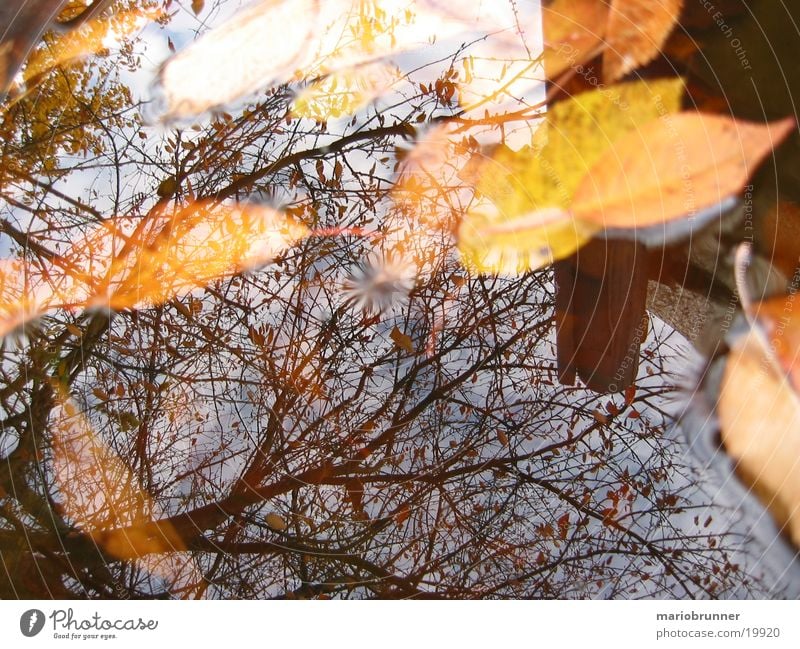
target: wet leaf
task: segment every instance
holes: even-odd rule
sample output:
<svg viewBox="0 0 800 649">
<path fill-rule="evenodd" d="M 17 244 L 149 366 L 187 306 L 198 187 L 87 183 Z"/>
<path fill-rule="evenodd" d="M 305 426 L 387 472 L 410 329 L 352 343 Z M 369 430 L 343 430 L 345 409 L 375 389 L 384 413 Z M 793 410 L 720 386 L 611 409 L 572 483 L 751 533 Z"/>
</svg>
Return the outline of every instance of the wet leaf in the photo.
<svg viewBox="0 0 800 649">
<path fill-rule="evenodd" d="M 155 90 L 160 104 L 156 109 L 161 120 L 167 122 L 191 119 L 212 109 L 232 103 L 277 80 L 282 81 L 292 77 L 295 70 L 304 64 L 309 50 L 308 42 L 316 32 L 317 5 L 313 0 L 262 0 L 239 12 L 228 21 L 205 34 L 192 44 L 169 59 L 160 71 Z"/>
<path fill-rule="evenodd" d="M 611 0 L 605 39 L 605 48 L 603 56 L 604 76 L 607 83 L 615 81 L 637 68 L 650 62 L 657 56 L 676 23 L 683 7 L 683 0 Z"/>
<path fill-rule="evenodd" d="M 574 219 L 569 213 L 556 207 L 537 211 L 510 219 L 496 213 L 492 215 L 474 213 L 463 219 L 458 232 L 458 245 L 463 265 L 472 273 L 506 274 L 515 275 L 546 266 L 571 254 L 590 239 L 601 228 Z"/>
<path fill-rule="evenodd" d="M 576 217 L 604 227 L 641 228 L 692 216 L 698 211 L 716 205 L 739 191 L 764 158 L 796 128 L 792 118 L 768 125 L 738 121 L 727 117 L 686 112 L 654 121 L 614 142 L 583 180 L 574 197 L 573 210 Z"/>
<path fill-rule="evenodd" d="M 800 391 L 800 308 L 796 294 L 790 294 L 785 296 L 776 297 L 750 305 L 748 309 L 749 315 L 762 338 L 769 353 L 775 364 L 788 378 L 795 391 Z"/>
<path fill-rule="evenodd" d="M 651 82 L 637 82 L 619 85 L 611 92 L 600 90 L 588 92 L 558 103 L 548 112 L 546 122 L 535 135 L 534 146 L 515 152 L 503 147 L 497 148 L 491 158 L 480 162 L 475 189 L 492 204 L 481 209 L 476 208 L 463 219 L 458 232 L 459 249 L 466 267 L 480 273 L 517 274 L 543 267 L 574 252 L 604 226 L 595 222 L 574 219 L 568 212 L 575 192 L 587 172 L 604 154 L 615 140 L 641 127 L 662 115 L 678 111 L 684 86 L 679 79 Z"/>
<path fill-rule="evenodd" d="M 4 335 L 28 321 L 56 308 L 80 309 L 90 307 L 123 309 L 163 303 L 216 280 L 266 264 L 309 233 L 306 227 L 272 208 L 256 205 L 216 205 L 198 203 L 187 206 L 170 217 L 156 213 L 144 220 L 119 217 L 106 220 L 85 238 L 77 241 L 65 255 L 54 260 L 52 267 L 12 260 L 0 265 L 0 335 Z"/>
<path fill-rule="evenodd" d="M 118 455 L 97 435 L 88 419 L 70 398 L 62 395 L 58 398 L 51 417 L 53 477 L 58 488 L 58 498 L 65 516 L 72 524 L 92 539 L 104 552 L 113 557 L 136 562 L 148 572 L 174 583 L 183 575 L 196 579 L 195 566 L 180 535 L 167 523 L 162 524 L 159 534 L 138 533 L 146 524 L 161 515 L 152 499 Z M 120 528 L 128 528 L 124 534 Z"/>
<path fill-rule="evenodd" d="M 737 462 L 736 472 L 773 515 L 780 526 L 785 526 L 795 545 L 800 545 L 800 400 L 785 375 L 776 370 L 759 338 L 752 333 L 737 342 L 728 357 L 721 386 L 718 407 L 722 443 L 730 456 Z"/>
<path fill-rule="evenodd" d="M 608 8 L 605 3 L 594 0 L 556 0 L 541 9 L 545 42 L 544 59 L 546 77 L 551 80 L 567 70 L 585 62 L 601 51 L 608 18 Z"/>
</svg>

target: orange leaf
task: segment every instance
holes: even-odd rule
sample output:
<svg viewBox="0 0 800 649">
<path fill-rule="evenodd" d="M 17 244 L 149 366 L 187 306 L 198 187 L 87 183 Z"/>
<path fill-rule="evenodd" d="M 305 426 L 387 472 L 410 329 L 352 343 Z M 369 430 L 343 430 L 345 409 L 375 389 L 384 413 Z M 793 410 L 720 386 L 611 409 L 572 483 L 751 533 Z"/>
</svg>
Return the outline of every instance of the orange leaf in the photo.
<svg viewBox="0 0 800 649">
<path fill-rule="evenodd" d="M 548 79 L 553 79 L 563 72 L 588 60 L 598 53 L 602 45 L 608 14 L 608 6 L 595 0 L 557 0 L 542 9 L 542 16 L 545 46 L 544 51 L 545 72 Z"/>
<path fill-rule="evenodd" d="M 630 228 L 651 226 L 678 219 L 716 205 L 740 190 L 755 169 L 777 144 L 787 137 L 796 127 L 792 118 L 765 125 L 739 121 L 727 117 L 686 112 L 661 118 L 614 142 L 581 182 L 574 197 L 573 212 L 577 218 L 606 227 Z"/>
<path fill-rule="evenodd" d="M 795 390 L 800 390 L 800 360 L 798 356 L 800 352 L 800 306 L 796 306 L 797 297 L 793 293 L 785 296 L 772 298 L 765 301 L 751 305 L 748 310 L 751 318 L 758 324 L 763 335 L 766 339 L 765 349 L 773 358 L 780 370 L 788 376 Z"/>
<path fill-rule="evenodd" d="M 397 347 L 411 354 L 415 353 L 412 338 L 402 332 L 395 326 L 390 333 L 390 337 Z"/>
<path fill-rule="evenodd" d="M 606 32 L 606 48 L 603 56 L 604 76 L 607 83 L 615 81 L 637 68 L 650 62 L 656 57 L 673 28 L 682 10 L 683 0 L 611 0 L 610 9 Z"/>
<path fill-rule="evenodd" d="M 722 442 L 729 454 L 737 463 L 736 470 L 740 478 L 749 486 L 773 515 L 780 526 L 787 526 L 789 534 L 796 545 L 800 546 L 800 421 L 800 401 L 785 376 L 778 372 L 768 360 L 762 343 L 751 333 L 736 344 L 728 356 L 722 381 L 718 409 Z"/>
</svg>

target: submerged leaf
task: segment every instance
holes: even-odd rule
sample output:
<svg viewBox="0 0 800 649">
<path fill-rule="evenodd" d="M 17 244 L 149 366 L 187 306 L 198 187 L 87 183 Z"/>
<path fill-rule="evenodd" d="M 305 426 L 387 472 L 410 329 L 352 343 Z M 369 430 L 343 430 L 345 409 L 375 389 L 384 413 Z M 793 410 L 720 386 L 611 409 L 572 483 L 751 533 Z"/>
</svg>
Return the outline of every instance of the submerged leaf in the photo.
<svg viewBox="0 0 800 649">
<path fill-rule="evenodd" d="M 112 218 L 102 222 L 82 240 L 76 241 L 64 256 L 55 258 L 47 269 L 38 263 L 6 260 L 0 265 L 0 336 L 51 310 L 59 308 L 78 309 L 92 307 L 123 309 L 159 304 L 207 285 L 216 280 L 268 263 L 310 232 L 308 228 L 272 208 L 256 205 L 219 205 L 197 203 L 186 206 L 175 215 L 154 214 L 144 220 L 125 217 Z"/>
<path fill-rule="evenodd" d="M 262 0 L 239 12 L 230 20 L 200 37 L 197 41 L 168 60 L 160 71 L 155 89 L 158 104 L 154 109 L 161 120 L 167 122 L 191 119 L 210 110 L 236 101 L 277 80 L 282 82 L 293 76 L 295 70 L 304 64 L 309 51 L 309 41 L 319 29 L 317 3 L 313 0 Z"/>
<path fill-rule="evenodd" d="M 97 435 L 88 419 L 70 398 L 62 394 L 57 400 L 52 417 L 52 462 L 53 476 L 59 491 L 58 499 L 67 520 L 93 540 L 103 552 L 118 559 L 135 561 L 148 572 L 175 584 L 181 577 L 192 580 L 197 578 L 196 566 L 179 534 L 167 523 L 162 524 L 158 535 L 137 534 L 131 531 L 120 533 L 120 528 L 139 527 L 160 516 L 155 503 L 120 457 Z"/>
</svg>

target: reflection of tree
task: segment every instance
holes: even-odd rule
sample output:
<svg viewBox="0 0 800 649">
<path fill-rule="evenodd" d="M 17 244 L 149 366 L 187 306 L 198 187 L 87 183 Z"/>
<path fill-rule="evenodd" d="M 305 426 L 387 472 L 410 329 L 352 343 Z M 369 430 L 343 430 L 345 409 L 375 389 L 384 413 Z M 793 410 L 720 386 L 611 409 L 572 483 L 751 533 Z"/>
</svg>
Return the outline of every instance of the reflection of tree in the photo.
<svg viewBox="0 0 800 649">
<path fill-rule="evenodd" d="M 660 331 L 650 331 L 639 389 L 601 400 L 581 389 L 559 386 L 554 350 L 552 277 L 544 271 L 513 280 L 466 276 L 452 254 L 448 233 L 472 194 L 456 180 L 457 161 L 479 151 L 476 139 L 447 143 L 448 184 L 416 184 L 393 173 L 425 117 L 453 113 L 433 87 L 418 89 L 388 115 L 371 113 L 342 132 L 289 115 L 289 90 L 280 88 L 235 115 L 219 115 L 202 132 L 171 131 L 160 140 L 139 130 L 124 86 L 67 83 L 64 76 L 102 74 L 112 62 L 102 58 L 70 72 L 54 71 L 40 87 L 41 98 L 68 107 L 41 137 L 32 137 L 34 97 L 17 104 L 7 115 L 2 190 L 9 206 L 3 221 L 4 244 L 35 267 L 51 261 L 105 219 L 122 214 L 141 220 L 200 201 L 268 199 L 311 228 L 313 234 L 269 266 L 243 272 L 149 308 L 53 312 L 20 333 L 21 344 L 4 343 L 1 392 L 3 464 L 0 468 L 0 595 L 6 597 L 143 596 L 228 597 L 443 597 L 720 596 L 762 586 L 740 580 L 738 540 L 717 527 L 695 497 L 692 470 L 665 431 L 667 417 L 659 411 L 669 351 Z M 421 272 L 405 306 L 372 318 L 354 310 L 338 289 L 373 246 L 406 255 Z M 72 189 L 88 177 L 110 180 L 87 192 Z M 687 533 L 694 508 L 703 518 Z"/>
</svg>

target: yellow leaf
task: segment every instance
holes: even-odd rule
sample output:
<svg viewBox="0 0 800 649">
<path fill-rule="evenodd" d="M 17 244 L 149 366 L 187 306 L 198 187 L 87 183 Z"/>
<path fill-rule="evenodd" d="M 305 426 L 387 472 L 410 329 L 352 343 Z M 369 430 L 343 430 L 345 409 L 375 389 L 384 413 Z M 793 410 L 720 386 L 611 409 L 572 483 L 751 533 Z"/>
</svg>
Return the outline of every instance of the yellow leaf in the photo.
<svg viewBox="0 0 800 649">
<path fill-rule="evenodd" d="M 567 70 L 583 63 L 598 53 L 602 47 L 608 16 L 608 6 L 596 0 L 557 0 L 542 8 L 542 16 L 545 46 L 544 51 L 544 60 L 547 79 L 551 80 Z"/>
<path fill-rule="evenodd" d="M 792 118 L 766 125 L 744 122 L 725 117 L 687 112 L 657 120 L 617 140 L 598 161 L 583 180 L 574 197 L 573 212 L 577 218 L 605 227 L 635 228 L 652 226 L 687 216 L 718 204 L 740 190 L 754 170 L 771 151 L 795 129 L 795 122 Z"/>
<path fill-rule="evenodd" d="M 498 215 L 492 217 L 479 213 L 474 213 L 463 219 L 458 230 L 458 246 L 463 265 L 472 273 L 518 274 L 544 267 L 571 254 L 592 237 L 600 228 L 591 224 L 575 220 L 569 213 L 558 208 L 551 208 L 535 211 L 518 217 L 506 219 Z"/>
<path fill-rule="evenodd" d="M 193 203 L 174 214 L 154 213 L 145 219 L 118 217 L 105 220 L 83 240 L 77 240 L 65 255 L 54 259 L 50 268 L 14 260 L 0 260 L 0 336 L 52 309 L 64 307 L 75 309 L 90 307 L 121 309 L 160 304 L 217 280 L 268 263 L 310 232 L 306 226 L 271 208 L 260 205 Z"/>
<path fill-rule="evenodd" d="M 576 220 L 568 213 L 575 191 L 588 170 L 601 158 L 612 142 L 659 117 L 679 110 L 683 87 L 680 78 L 661 81 L 620 84 L 612 89 L 594 90 L 558 103 L 548 111 L 546 122 L 535 135 L 534 146 L 515 152 L 505 147 L 497 147 L 490 157 L 475 164 L 476 169 L 462 171 L 462 177 L 474 178 L 476 191 L 494 205 L 475 209 L 464 218 L 459 229 L 459 248 L 464 264 L 474 271 L 482 273 L 520 273 L 539 268 L 570 255 L 600 229 L 603 225 Z"/>
<path fill-rule="evenodd" d="M 736 472 L 775 517 L 779 526 L 787 526 L 788 532 L 795 545 L 800 546 L 800 401 L 785 376 L 776 371 L 768 359 L 763 346 L 752 332 L 734 346 L 726 362 L 718 406 L 722 442 L 730 456 L 737 462 Z"/>
<path fill-rule="evenodd" d="M 539 170 L 539 177 L 549 189 L 540 199 L 538 187 L 531 187 L 538 207 L 553 205 L 568 207 L 579 184 L 585 175 L 616 140 L 659 117 L 679 112 L 684 89 L 683 81 L 679 78 L 651 81 L 637 81 L 583 93 L 549 108 L 545 125 L 536 134 L 535 148 L 541 150 Z"/>
<path fill-rule="evenodd" d="M 281 532 L 286 530 L 288 526 L 286 522 L 283 517 L 276 513 L 272 512 L 265 516 L 265 522 L 270 529 Z"/>
<path fill-rule="evenodd" d="M 662 46 L 671 32 L 682 10 L 684 0 L 611 0 L 606 35 L 606 44 L 603 58 L 605 82 L 612 83 L 633 70 L 652 61 L 660 51 Z"/>
<path fill-rule="evenodd" d="M 397 347 L 411 354 L 415 354 L 415 351 L 412 338 L 402 332 L 395 326 L 390 333 L 390 337 Z"/>
</svg>

